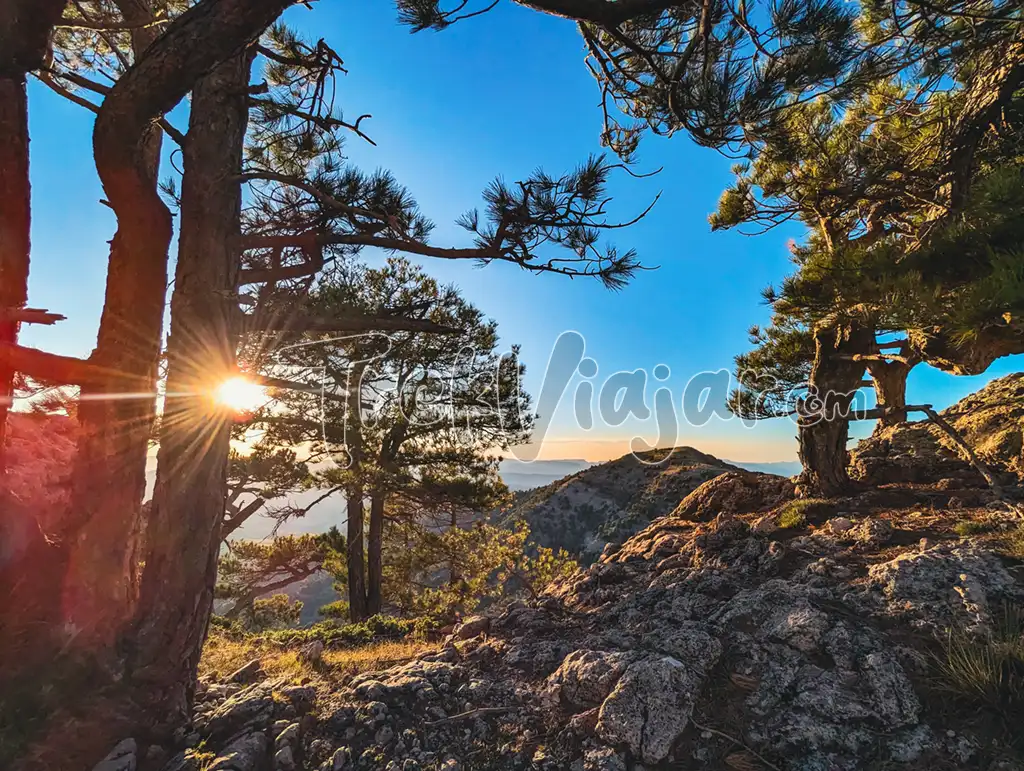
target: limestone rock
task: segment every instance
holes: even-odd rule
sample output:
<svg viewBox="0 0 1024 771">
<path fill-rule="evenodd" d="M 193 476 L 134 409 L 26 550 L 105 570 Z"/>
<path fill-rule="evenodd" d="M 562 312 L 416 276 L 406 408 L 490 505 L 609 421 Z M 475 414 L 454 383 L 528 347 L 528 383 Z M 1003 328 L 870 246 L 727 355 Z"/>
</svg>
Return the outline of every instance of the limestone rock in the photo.
<svg viewBox="0 0 1024 771">
<path fill-rule="evenodd" d="M 954 625 L 983 628 L 990 624 L 990 607 L 995 600 L 1018 598 L 1020 590 L 997 556 L 971 542 L 940 545 L 921 551 L 905 552 L 890 561 L 869 567 L 870 587 L 882 593 L 889 614 L 909 617 L 914 624 L 941 631 Z"/>
<path fill-rule="evenodd" d="M 792 482 L 784 477 L 754 472 L 727 472 L 702 484 L 685 497 L 672 513 L 673 517 L 698 521 L 712 519 L 722 513 L 733 514 L 763 512 L 776 508 L 794 497 L 795 489 Z"/>
<path fill-rule="evenodd" d="M 299 659 L 304 662 L 314 666 L 320 665 L 325 648 L 323 641 L 318 640 L 314 640 L 299 651 Z"/>
<path fill-rule="evenodd" d="M 93 771 L 135 771 L 137 764 L 137 744 L 133 738 L 127 738 L 118 743 L 99 763 L 94 766 Z"/>
<path fill-rule="evenodd" d="M 600 704 L 609 694 L 624 671 L 631 657 L 627 653 L 580 650 L 569 654 L 556 671 L 548 679 L 548 686 L 560 695 L 562 699 L 571 705 L 581 707 Z"/>
<path fill-rule="evenodd" d="M 267 752 L 267 738 L 262 732 L 244 734 L 229 744 L 209 766 L 209 771 L 257 771 L 262 768 Z"/>
<path fill-rule="evenodd" d="M 242 666 L 228 676 L 227 681 L 229 682 L 246 684 L 251 683 L 258 679 L 262 672 L 259 659 L 253 659 Z"/>
<path fill-rule="evenodd" d="M 277 751 L 274 758 L 274 766 L 277 771 L 294 771 L 296 765 L 292 748 L 289 746 L 284 746 Z"/>
<path fill-rule="evenodd" d="M 624 744 L 646 763 L 658 763 L 667 757 L 672 747 L 687 725 L 704 676 L 703 667 L 690 668 L 672 657 L 644 657 L 627 666 L 612 692 L 600 707 L 597 734 L 610 745 Z"/>
<path fill-rule="evenodd" d="M 482 616 L 470 616 L 463 621 L 455 630 L 454 634 L 457 639 L 464 640 L 470 639 L 486 632 L 490 627 L 491 621 L 488 617 Z"/>
</svg>

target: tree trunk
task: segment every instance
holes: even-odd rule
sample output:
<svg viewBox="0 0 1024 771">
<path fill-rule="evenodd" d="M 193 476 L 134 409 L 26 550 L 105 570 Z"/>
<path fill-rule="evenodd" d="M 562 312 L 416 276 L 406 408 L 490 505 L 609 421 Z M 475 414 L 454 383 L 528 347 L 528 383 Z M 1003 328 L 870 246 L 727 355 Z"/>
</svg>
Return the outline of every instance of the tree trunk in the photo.
<svg viewBox="0 0 1024 771">
<path fill-rule="evenodd" d="M 148 163 L 153 123 L 176 105 L 206 73 L 250 44 L 292 0 L 203 0 L 176 19 L 109 91 L 97 115 L 93 140 L 95 160 L 107 199 L 118 218 L 118 230 L 112 243 L 103 316 L 92 363 L 109 372 L 109 378 L 99 385 L 83 388 L 79 417 L 82 431 L 73 478 L 69 541 L 72 552 L 65 603 L 81 644 L 88 648 L 110 650 L 134 602 L 137 584 L 134 561 L 145 482 L 146 457 L 154 413 L 154 397 L 164 306 L 168 252 L 172 231 L 171 216 L 154 187 Z"/>
<path fill-rule="evenodd" d="M 133 60 L 137 62 L 141 59 L 148 48 L 160 35 L 162 27 L 153 23 L 155 16 L 152 6 L 151 0 L 114 0 L 123 22 L 132 28 L 130 34 Z M 154 122 L 147 127 L 145 135 L 141 143 L 143 167 L 155 189 L 158 182 L 163 133 L 159 123 Z"/>
<path fill-rule="evenodd" d="M 886 414 L 879 419 L 876 429 L 900 424 L 907 421 L 906 398 L 907 377 L 914 364 L 908 362 L 896 361 L 887 362 L 869 362 L 866 367 L 872 379 L 878 407 L 886 410 Z"/>
<path fill-rule="evenodd" d="M 241 192 L 239 181 L 248 118 L 248 88 L 252 54 L 246 51 L 212 70 L 193 89 L 189 130 L 183 156 L 181 228 L 167 352 L 167 393 L 160 435 L 156 487 L 146 532 L 145 563 L 140 600 L 140 619 L 132 637 L 130 670 L 140 689 L 174 724 L 189 719 L 194 679 L 211 609 L 227 489 L 227 467 L 232 418 L 209 394 L 235 372 L 238 260 L 234 245 L 240 232 Z"/>
<path fill-rule="evenodd" d="M 450 555 L 449 562 L 449 585 L 453 587 L 457 586 L 461 583 L 462 579 L 458 566 L 458 556 L 454 552 Z M 459 526 L 458 519 L 458 513 L 455 505 L 450 505 L 450 528 L 453 530 Z"/>
<path fill-rule="evenodd" d="M 843 322 L 820 327 L 814 331 L 815 357 L 810 374 L 808 396 L 800 401 L 798 408 L 799 457 L 803 466 L 800 482 L 802 496 L 833 497 L 847 492 L 851 485 L 847 472 L 847 456 L 848 426 L 853 399 L 862 382 L 865 366 L 863 362 L 851 360 L 847 357 L 868 352 L 875 341 L 872 330 L 856 322 Z"/>
<path fill-rule="evenodd" d="M 364 540 L 364 492 L 361 484 L 353 484 L 346 490 L 347 502 L 347 563 L 350 618 L 352 622 L 361 621 L 368 617 L 365 575 Z"/>
<path fill-rule="evenodd" d="M 7 479 L 7 416 L 13 395 L 14 371 L 2 346 L 17 343 L 18 323 L 3 318 L 3 309 L 20 309 L 26 305 L 30 257 L 31 196 L 29 169 L 29 140 L 26 74 L 42 65 L 52 28 L 62 14 L 67 0 L 6 0 L 0 7 L 0 512 L 10 512 L 14 508 L 7 498 L 9 490 Z"/>
<path fill-rule="evenodd" d="M 26 74 L 42 65 L 52 28 L 61 15 L 67 0 L 8 0 L 0 4 L 0 310 L 24 308 L 27 299 L 30 253 L 31 203 L 28 112 Z M 47 660 L 51 648 L 51 632 L 59 612 L 59 572 L 53 573 L 54 549 L 38 528 L 38 512 L 11 499 L 8 478 L 8 442 L 7 417 L 12 400 L 15 370 L 3 346 L 17 344 L 18 324 L 0 315 L 0 588 L 0 657 L 26 671 Z M 15 674 L 10 667 L 0 669 L 0 682 Z"/>
<path fill-rule="evenodd" d="M 382 609 L 382 593 L 383 571 L 382 558 L 385 497 L 383 492 L 375 490 L 370 499 L 370 509 L 368 543 L 368 577 L 367 600 L 367 615 L 371 616 L 380 613 Z"/>
<path fill-rule="evenodd" d="M 3 344 L 13 345 L 17 342 L 18 324 L 12 320 L 5 320 L 1 311 L 24 307 L 27 297 L 30 250 L 30 196 L 28 119 L 25 74 L 0 75 L 0 202 L 0 283 L 0 506 L 4 512 L 10 510 L 5 500 L 8 492 L 7 475 L 7 415 L 13 395 L 14 372 L 7 363 L 7 355 L 2 348 Z"/>
</svg>

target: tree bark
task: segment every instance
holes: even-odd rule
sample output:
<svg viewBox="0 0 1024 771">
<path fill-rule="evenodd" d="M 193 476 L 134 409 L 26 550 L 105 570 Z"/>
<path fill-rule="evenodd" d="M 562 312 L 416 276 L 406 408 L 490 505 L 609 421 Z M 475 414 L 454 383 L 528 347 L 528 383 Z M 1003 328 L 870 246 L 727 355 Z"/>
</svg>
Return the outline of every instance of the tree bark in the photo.
<svg viewBox="0 0 1024 771">
<path fill-rule="evenodd" d="M 864 354 L 875 343 L 872 329 L 854 321 L 824 325 L 814 330 L 815 356 L 809 379 L 809 394 L 798 405 L 798 428 L 799 456 L 803 467 L 799 487 L 803 496 L 833 497 L 847 492 L 851 485 L 847 472 L 847 455 L 848 428 L 854 396 L 860 387 L 865 368 L 865 363 L 844 358 L 852 354 Z"/>
<path fill-rule="evenodd" d="M 151 0 L 114 0 L 124 23 L 132 28 L 130 33 L 133 61 L 138 62 L 152 43 L 160 36 L 161 28 L 152 23 L 156 17 L 153 12 Z M 147 127 L 146 134 L 141 141 L 143 165 L 154 188 L 158 182 L 163 133 L 158 123 L 154 122 Z"/>
<path fill-rule="evenodd" d="M 876 406 L 885 410 L 884 416 L 879 419 L 876 429 L 897 425 L 907 421 L 906 396 L 907 378 L 915 363 L 897 361 L 867 362 L 867 369 L 872 381 L 876 396 Z"/>
<path fill-rule="evenodd" d="M 236 179 L 243 161 L 243 149 L 248 120 L 248 88 L 252 58 L 251 49 L 220 65 L 199 81 L 193 89 L 189 130 L 184 147 L 179 251 L 171 309 L 171 328 L 167 346 L 167 390 L 160 439 L 156 486 L 146 531 L 145 562 L 140 598 L 140 617 L 132 635 L 130 671 L 140 691 L 176 724 L 189 719 L 194 681 L 211 609 L 227 490 L 227 468 L 232 417 L 212 400 L 211 391 L 235 372 L 238 260 L 231 245 L 240 231 L 241 189 Z"/>
<path fill-rule="evenodd" d="M 132 609 L 137 592 L 134 560 L 145 481 L 146 456 L 154 414 L 154 397 L 166 288 L 168 253 L 172 232 L 171 215 L 154 188 L 148 160 L 153 124 L 180 101 L 203 75 L 247 47 L 292 0 L 203 0 L 176 19 L 107 94 L 97 116 L 93 139 L 95 160 L 107 199 L 119 222 L 111 248 L 104 309 L 93 362 L 117 374 L 101 384 L 83 389 L 79 418 L 82 431 L 77 462 L 73 474 L 69 540 L 72 552 L 64 601 L 72 624 L 80 630 L 78 640 L 87 647 L 109 648 Z"/>
<path fill-rule="evenodd" d="M 27 301 L 30 254 L 31 202 L 28 112 L 26 73 L 42 65 L 52 28 L 62 14 L 67 0 L 8 0 L 0 4 L 0 309 L 22 309 Z M 7 418 L 13 395 L 15 365 L 11 357 L 18 337 L 18 323 L 0 312 L 0 545 L 0 623 L 0 656 L 26 670 L 47 659 L 52 623 L 59 614 L 59 578 L 55 578 L 50 565 L 53 548 L 39 529 L 36 512 L 10 498 L 7 450 L 8 441 Z M 15 674 L 11 671 L 0 673 L 0 681 Z"/>
<path fill-rule="evenodd" d="M 381 491 L 374 491 L 370 500 L 370 509 L 367 558 L 368 564 L 367 615 L 371 616 L 380 613 L 382 608 L 383 559 L 382 555 L 385 502 L 385 494 Z"/>
<path fill-rule="evenodd" d="M 368 617 L 365 572 L 364 543 L 364 491 L 361 484 L 357 483 L 349 486 L 346 492 L 347 520 L 347 563 L 350 621 L 355 622 L 361 621 Z"/>
<path fill-rule="evenodd" d="M 0 283 L 0 309 L 23 307 L 27 301 L 30 248 L 30 199 L 28 111 L 25 74 L 11 73 L 7 75 L 0 74 L 0 202 Z M 9 361 L 9 353 L 0 348 L 0 507 L 9 512 L 7 474 L 7 416 L 13 395 L 14 372 Z M 18 322 L 0 317 L 0 343 L 12 345 L 17 344 Z"/>
<path fill-rule="evenodd" d="M 366 365 L 357 354 L 348 376 L 347 405 L 345 420 L 345 441 L 349 455 L 349 466 L 347 470 L 350 480 L 345 487 L 347 515 L 347 561 L 350 621 L 355 622 L 367 619 L 366 567 L 365 560 L 364 529 L 365 510 L 364 506 L 365 490 L 363 477 L 365 451 L 362 434 L 362 380 Z"/>
<path fill-rule="evenodd" d="M 0 5 L 0 310 L 23 308 L 27 300 L 30 257 L 31 191 L 29 172 L 29 140 L 26 77 L 28 72 L 41 66 L 45 56 L 52 28 L 62 15 L 67 0 L 8 0 Z M 13 395 L 14 371 L 3 346 L 17 344 L 18 323 L 0 315 L 0 511 L 9 511 L 7 476 L 7 416 Z"/>
</svg>

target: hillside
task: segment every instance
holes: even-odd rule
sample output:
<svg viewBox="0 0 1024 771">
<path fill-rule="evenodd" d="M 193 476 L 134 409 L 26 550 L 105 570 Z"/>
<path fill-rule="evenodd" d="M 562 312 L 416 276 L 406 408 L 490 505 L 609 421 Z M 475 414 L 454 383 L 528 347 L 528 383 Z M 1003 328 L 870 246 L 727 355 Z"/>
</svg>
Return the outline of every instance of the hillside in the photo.
<svg viewBox="0 0 1024 771">
<path fill-rule="evenodd" d="M 690 447 L 676 447 L 666 462 L 656 464 L 662 450 L 635 456 L 630 454 L 609 462 L 598 464 L 536 489 L 517 494 L 512 505 L 498 516 L 503 521 L 520 518 L 530 525 L 533 541 L 539 545 L 565 549 L 589 562 L 595 559 L 609 542 L 620 542 L 656 518 L 670 513 L 684 497 L 704 482 L 726 472 L 741 472 L 740 468 Z"/>
<path fill-rule="evenodd" d="M 872 484 L 909 483 L 931 483 L 980 485 L 984 484 L 977 472 L 957 452 L 949 436 L 925 420 L 879 430 L 858 444 L 851 454 L 851 476 Z M 1015 373 L 995 380 L 940 413 L 962 436 L 984 462 L 1011 487 L 1024 483 L 1024 373 Z"/>
<path fill-rule="evenodd" d="M 119 762 L 141 755 L 168 759 L 163 771 L 203 768 L 225 771 L 368 770 L 606 771 L 692 769 L 703 771 L 924 771 L 1019 771 L 1024 765 L 1018 722 L 1024 718 L 1024 575 L 1024 532 L 993 505 L 986 490 L 943 489 L 944 485 L 891 488 L 813 504 L 783 503 L 767 514 L 724 506 L 731 476 L 746 492 L 765 482 L 767 498 L 776 495 L 777 478 L 731 475 L 710 480 L 690 495 L 691 501 L 719 501 L 720 514 L 708 522 L 664 516 L 536 600 L 511 604 L 488 617 L 469 618 L 434 650 L 363 670 L 332 669 L 332 661 L 348 661 L 342 648 L 325 653 L 320 664 L 295 671 L 295 653 L 266 654 L 265 669 L 249 666 L 227 680 L 212 677 L 203 681 L 188 744 L 148 749 L 127 738 L 110 755 Z"/>
</svg>

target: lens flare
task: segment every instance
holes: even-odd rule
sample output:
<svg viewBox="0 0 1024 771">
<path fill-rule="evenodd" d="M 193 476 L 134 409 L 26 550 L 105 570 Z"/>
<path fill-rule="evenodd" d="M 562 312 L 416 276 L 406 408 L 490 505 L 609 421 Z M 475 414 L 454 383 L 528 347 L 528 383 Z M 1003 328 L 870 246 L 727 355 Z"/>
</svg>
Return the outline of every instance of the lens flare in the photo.
<svg viewBox="0 0 1024 771">
<path fill-rule="evenodd" d="M 256 411 L 268 401 L 267 393 L 263 387 L 242 377 L 234 377 L 223 382 L 215 391 L 214 398 L 217 403 L 237 413 L 246 413 Z"/>
</svg>

